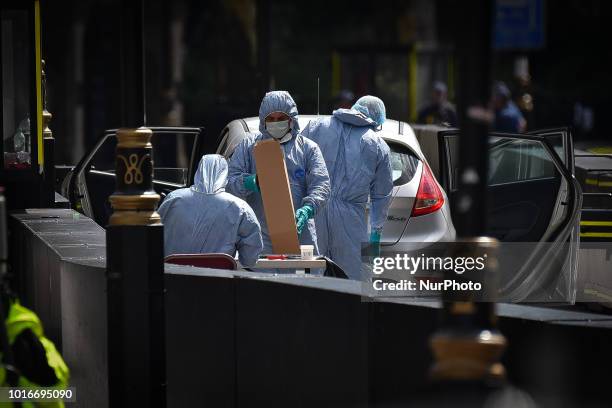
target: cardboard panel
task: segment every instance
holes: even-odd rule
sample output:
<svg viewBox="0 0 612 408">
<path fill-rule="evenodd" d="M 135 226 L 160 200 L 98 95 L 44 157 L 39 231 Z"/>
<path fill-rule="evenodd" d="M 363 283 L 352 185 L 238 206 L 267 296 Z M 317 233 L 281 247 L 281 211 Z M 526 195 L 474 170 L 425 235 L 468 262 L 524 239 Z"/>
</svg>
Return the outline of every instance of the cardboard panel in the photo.
<svg viewBox="0 0 612 408">
<path fill-rule="evenodd" d="M 299 254 L 300 250 L 295 221 L 295 214 L 283 152 L 279 142 L 270 139 L 258 142 L 254 148 L 254 153 L 257 169 L 257 175 L 262 196 L 267 224 L 274 252 L 278 254 Z"/>
</svg>

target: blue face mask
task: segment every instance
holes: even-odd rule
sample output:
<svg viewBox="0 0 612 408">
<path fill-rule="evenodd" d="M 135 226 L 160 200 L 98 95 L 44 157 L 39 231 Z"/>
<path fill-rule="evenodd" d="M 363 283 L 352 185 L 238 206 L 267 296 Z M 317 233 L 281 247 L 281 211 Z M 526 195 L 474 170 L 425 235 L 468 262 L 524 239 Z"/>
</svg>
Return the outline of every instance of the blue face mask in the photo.
<svg viewBox="0 0 612 408">
<path fill-rule="evenodd" d="M 283 121 L 273 122 L 266 122 L 266 129 L 271 136 L 276 139 L 282 139 L 289 131 L 289 123 L 288 119 Z"/>
</svg>

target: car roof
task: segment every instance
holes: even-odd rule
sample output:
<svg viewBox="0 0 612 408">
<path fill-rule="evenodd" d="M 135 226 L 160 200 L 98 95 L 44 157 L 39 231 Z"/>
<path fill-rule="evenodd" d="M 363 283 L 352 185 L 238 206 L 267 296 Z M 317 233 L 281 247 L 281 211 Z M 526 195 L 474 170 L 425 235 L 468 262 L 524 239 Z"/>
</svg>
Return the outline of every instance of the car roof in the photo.
<svg viewBox="0 0 612 408">
<path fill-rule="evenodd" d="M 424 157 L 414 131 L 408 123 L 391 119 L 387 119 L 383 124 L 382 129 L 376 133 L 383 138 L 387 142 L 393 142 L 405 145 L 415 152 L 419 158 L 424 159 Z M 314 119 L 328 117 L 331 115 L 298 115 L 298 121 L 301 129 L 304 129 L 309 122 Z M 248 127 L 250 132 L 259 132 L 259 117 L 250 117 L 243 119 Z"/>
</svg>

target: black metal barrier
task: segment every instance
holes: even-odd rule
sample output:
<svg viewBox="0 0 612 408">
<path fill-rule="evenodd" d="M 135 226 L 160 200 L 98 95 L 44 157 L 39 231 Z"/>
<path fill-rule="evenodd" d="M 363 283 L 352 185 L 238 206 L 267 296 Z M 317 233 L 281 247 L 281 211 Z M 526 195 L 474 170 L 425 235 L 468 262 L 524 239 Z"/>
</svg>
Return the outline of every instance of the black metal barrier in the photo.
<svg viewBox="0 0 612 408">
<path fill-rule="evenodd" d="M 105 271 L 106 263 L 105 230 L 89 219 L 70 209 L 32 209 L 12 214 L 9 218 L 9 228 L 10 262 L 16 281 L 14 286 L 23 304 L 36 312 L 42 321 L 46 335 L 54 342 L 63 355 L 71 371 L 71 386 L 77 387 L 77 406 L 108 407 L 106 317 L 106 286 Z"/>
<path fill-rule="evenodd" d="M 197 406 L 228 407 L 276 406 L 327 407 L 373 407 L 408 406 L 414 395 L 426 385 L 432 360 L 427 341 L 437 325 L 438 305 L 399 299 L 389 302 L 369 302 L 361 297 L 361 283 L 331 278 L 308 276 L 279 276 L 166 265 L 166 328 L 167 406 L 172 407 Z M 39 313 L 49 337 L 58 344 L 71 370 L 71 385 L 76 387 L 77 406 L 108 407 L 107 332 L 104 230 L 70 210 L 28 210 L 10 217 L 12 267 L 19 276 L 23 303 Z M 503 359 L 512 383 L 522 388 L 544 406 L 588 406 L 610 400 L 609 373 L 612 316 L 562 309 L 515 305 L 498 305 L 499 324 L 509 343 Z"/>
</svg>

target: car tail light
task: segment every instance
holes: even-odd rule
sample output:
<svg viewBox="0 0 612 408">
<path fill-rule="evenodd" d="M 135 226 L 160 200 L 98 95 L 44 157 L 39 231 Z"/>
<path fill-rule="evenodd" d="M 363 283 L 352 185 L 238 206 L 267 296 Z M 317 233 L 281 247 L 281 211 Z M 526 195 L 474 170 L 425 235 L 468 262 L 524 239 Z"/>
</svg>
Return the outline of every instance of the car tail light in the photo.
<svg viewBox="0 0 612 408">
<path fill-rule="evenodd" d="M 422 162 L 423 166 L 420 182 L 412 211 L 411 216 L 418 216 L 428 214 L 436 211 L 441 208 L 444 203 L 444 197 L 429 167 L 426 162 Z"/>
</svg>

